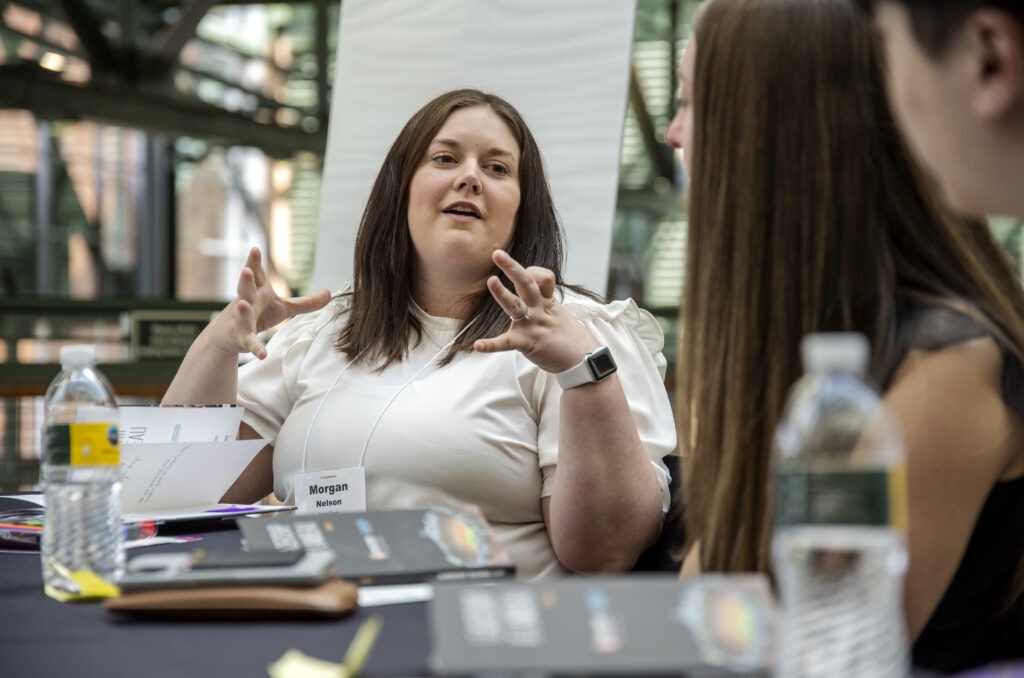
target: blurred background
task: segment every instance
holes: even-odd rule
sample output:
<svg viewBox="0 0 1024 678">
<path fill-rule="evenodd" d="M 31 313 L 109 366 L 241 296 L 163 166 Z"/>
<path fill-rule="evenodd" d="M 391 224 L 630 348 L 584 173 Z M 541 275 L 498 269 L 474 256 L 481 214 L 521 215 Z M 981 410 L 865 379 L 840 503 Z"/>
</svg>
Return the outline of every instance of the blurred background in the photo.
<svg viewBox="0 0 1024 678">
<path fill-rule="evenodd" d="M 285 295 L 309 292 L 339 21 L 340 0 L 265 4 L 248 0 L 224 3 L 203 0 L 0 0 L 0 491 L 31 488 L 37 480 L 41 395 L 56 372 L 60 345 L 84 342 L 97 343 L 101 365 L 123 403 L 157 403 L 191 340 L 232 295 L 249 246 L 260 245 L 276 285 Z M 607 293 L 610 298 L 632 297 L 658 317 L 665 330 L 671 394 L 685 246 L 685 180 L 678 155 L 662 143 L 664 131 L 675 110 L 676 64 L 688 37 L 695 0 L 637 0 L 628 111 L 625 126 Z M 1016 262 L 1021 260 L 1021 224 L 1006 220 L 992 225 Z"/>
</svg>

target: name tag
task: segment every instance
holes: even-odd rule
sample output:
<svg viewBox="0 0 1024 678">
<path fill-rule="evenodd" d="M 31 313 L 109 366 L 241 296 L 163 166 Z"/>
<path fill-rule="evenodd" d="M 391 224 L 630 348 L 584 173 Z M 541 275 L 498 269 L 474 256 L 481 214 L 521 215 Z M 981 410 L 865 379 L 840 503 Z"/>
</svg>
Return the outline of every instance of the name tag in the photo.
<svg viewBox="0 0 1024 678">
<path fill-rule="evenodd" d="M 366 512 L 366 490 L 365 467 L 358 466 L 349 468 L 317 471 L 297 475 L 293 477 L 293 488 L 297 514 L 313 514 L 331 512 Z"/>
</svg>

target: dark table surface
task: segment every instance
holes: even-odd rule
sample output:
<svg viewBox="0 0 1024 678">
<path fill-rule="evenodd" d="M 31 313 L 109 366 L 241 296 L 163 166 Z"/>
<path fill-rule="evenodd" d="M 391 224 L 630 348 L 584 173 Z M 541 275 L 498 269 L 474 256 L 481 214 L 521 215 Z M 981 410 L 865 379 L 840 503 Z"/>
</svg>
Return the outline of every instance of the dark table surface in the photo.
<svg viewBox="0 0 1024 678">
<path fill-rule="evenodd" d="M 250 678 L 268 675 L 267 668 L 292 647 L 318 659 L 339 662 L 360 624 L 372 614 L 381 614 L 384 624 L 363 676 L 426 676 L 430 643 L 425 603 L 391 605 L 358 610 L 348 617 L 326 620 L 176 621 L 117 617 L 96 603 L 62 604 L 44 595 L 38 552 L 0 552 L 0 674 L 6 678 L 61 676 L 116 678 L 120 676 L 172 677 L 235 676 Z M 129 558 L 136 554 L 211 548 L 228 548 L 240 545 L 240 535 L 232 521 L 223 521 L 213 530 L 196 531 L 202 542 L 157 546 L 129 551 Z"/>
<path fill-rule="evenodd" d="M 171 677 L 267 677 L 268 667 L 293 648 L 318 659 L 339 663 L 359 627 L 371 614 L 379 614 L 385 622 L 362 675 L 370 677 L 427 676 L 431 642 L 426 603 L 409 603 L 361 609 L 339 619 L 294 620 L 161 620 L 119 616 L 106 611 L 99 603 L 60 603 L 44 595 L 38 551 L 0 551 L 0 678 L 59 676 L 114 678 L 122 676 Z M 128 557 L 146 553 L 191 551 L 196 548 L 221 549 L 241 547 L 241 535 L 231 520 L 161 527 L 161 534 L 187 534 L 201 537 L 201 541 L 130 549 Z M 991 668 L 978 676 L 1024 676 L 1024 664 Z M 0 496 L 0 509 L 11 508 L 12 500 Z M 925 671 L 913 671 L 915 678 L 935 675 Z"/>
</svg>

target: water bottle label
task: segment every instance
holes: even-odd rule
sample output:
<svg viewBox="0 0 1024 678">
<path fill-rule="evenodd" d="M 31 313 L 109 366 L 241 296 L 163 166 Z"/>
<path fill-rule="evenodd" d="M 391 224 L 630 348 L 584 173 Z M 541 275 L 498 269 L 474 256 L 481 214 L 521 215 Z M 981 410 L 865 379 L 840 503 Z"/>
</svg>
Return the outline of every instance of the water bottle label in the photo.
<svg viewBox="0 0 1024 678">
<path fill-rule="evenodd" d="M 783 468 L 778 469 L 776 475 L 776 524 L 788 526 L 799 525 L 848 525 L 904 527 L 906 514 L 902 467 L 888 468 L 825 470 L 816 469 L 810 472 L 805 468 Z"/>
<path fill-rule="evenodd" d="M 905 531 L 908 524 L 908 505 L 906 483 L 906 467 L 904 463 L 889 468 L 888 479 L 889 501 L 890 505 L 889 514 L 889 524 L 893 527 Z"/>
<path fill-rule="evenodd" d="M 90 422 L 53 425 L 47 427 L 45 431 L 43 457 L 45 463 L 53 465 L 86 466 L 120 466 L 120 447 L 118 441 L 118 425 L 110 422 Z"/>
</svg>

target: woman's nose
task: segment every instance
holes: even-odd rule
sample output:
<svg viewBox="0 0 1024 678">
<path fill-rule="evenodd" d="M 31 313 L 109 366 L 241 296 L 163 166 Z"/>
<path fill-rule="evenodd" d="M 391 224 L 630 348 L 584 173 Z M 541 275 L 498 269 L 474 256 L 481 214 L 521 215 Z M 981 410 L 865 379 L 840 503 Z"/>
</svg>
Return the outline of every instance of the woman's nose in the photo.
<svg viewBox="0 0 1024 678">
<path fill-rule="evenodd" d="M 682 113 L 680 112 L 673 117 L 665 133 L 665 141 L 667 145 L 677 149 L 682 147 Z"/>
<path fill-rule="evenodd" d="M 473 163 L 466 163 L 465 167 L 456 180 L 455 185 L 456 190 L 469 189 L 473 194 L 480 193 L 481 185 L 478 174 L 479 168 Z"/>
</svg>

